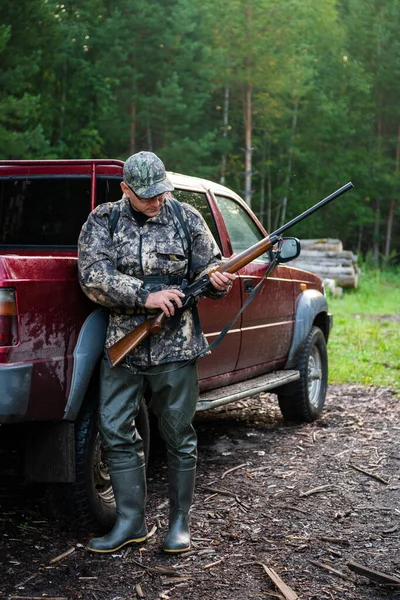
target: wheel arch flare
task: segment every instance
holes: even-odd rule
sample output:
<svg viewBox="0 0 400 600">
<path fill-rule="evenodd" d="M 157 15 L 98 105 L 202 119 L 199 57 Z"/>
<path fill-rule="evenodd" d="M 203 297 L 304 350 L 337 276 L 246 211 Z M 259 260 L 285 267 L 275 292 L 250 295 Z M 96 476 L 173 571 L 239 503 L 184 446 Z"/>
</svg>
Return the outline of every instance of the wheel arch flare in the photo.
<svg viewBox="0 0 400 600">
<path fill-rule="evenodd" d="M 297 300 L 296 309 L 294 333 L 287 361 L 284 368 L 289 369 L 294 368 L 297 363 L 297 359 L 303 345 L 313 325 L 317 325 L 323 332 L 326 342 L 328 341 L 329 334 L 331 327 L 332 318 L 328 311 L 328 305 L 325 296 L 317 290 L 307 289 L 300 294 Z"/>
</svg>

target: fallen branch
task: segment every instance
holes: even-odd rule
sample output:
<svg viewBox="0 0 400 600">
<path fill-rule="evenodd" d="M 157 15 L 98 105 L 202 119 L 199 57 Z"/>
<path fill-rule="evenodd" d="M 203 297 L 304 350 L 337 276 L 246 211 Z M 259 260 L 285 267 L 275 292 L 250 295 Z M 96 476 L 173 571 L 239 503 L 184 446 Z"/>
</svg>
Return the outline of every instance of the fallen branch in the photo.
<svg viewBox="0 0 400 600">
<path fill-rule="evenodd" d="M 349 466 L 358 471 L 382 483 L 388 485 L 389 481 L 381 477 L 362 468 L 358 466 L 353 464 L 349 464 Z"/>
<path fill-rule="evenodd" d="M 384 534 L 388 534 L 396 532 L 399 529 L 400 525 L 398 524 L 397 524 L 392 527 L 388 529 L 384 530 L 383 529 L 380 533 Z"/>
<path fill-rule="evenodd" d="M 320 539 L 319 540 L 346 546 L 350 546 L 350 541 L 346 539 L 342 538 L 337 538 L 325 536 L 316 536 L 316 539 Z"/>
<path fill-rule="evenodd" d="M 180 572 L 175 569 L 158 566 L 154 566 L 156 567 L 149 567 L 148 570 L 150 573 L 164 575 L 171 577 L 180 577 L 182 576 Z"/>
<path fill-rule="evenodd" d="M 348 561 L 347 565 L 350 570 L 360 575 L 362 575 L 376 582 L 392 586 L 400 586 L 400 579 L 391 575 L 381 572 L 369 569 L 369 568 L 357 563 L 353 561 Z"/>
<path fill-rule="evenodd" d="M 221 563 L 226 559 L 224 558 L 223 558 L 219 560 L 204 566 L 203 569 L 204 570 L 209 569 L 215 566 L 216 566 Z"/>
<path fill-rule="evenodd" d="M 44 596 L 9 596 L 9 600 L 43 600 Z M 66 597 L 55 597 L 45 596 L 46 600 L 68 600 L 68 598 Z"/>
<path fill-rule="evenodd" d="M 34 574 L 25 579 L 14 586 L 15 588 L 19 588 L 23 586 L 30 581 L 31 581 L 41 576 L 39 575 L 41 574 L 38 573 Z"/>
<path fill-rule="evenodd" d="M 267 470 L 271 470 L 271 466 L 269 464 L 268 466 L 260 467 L 251 471 L 248 472 L 251 474 L 255 474 L 259 472 L 262 472 Z"/>
<path fill-rule="evenodd" d="M 156 532 L 158 528 L 157 527 L 156 525 L 153 525 L 152 529 L 150 531 L 147 536 L 147 539 L 151 538 Z"/>
<path fill-rule="evenodd" d="M 332 573 L 346 580 L 348 580 L 352 581 L 350 577 L 344 573 L 338 570 L 337 570 L 330 566 L 326 564 L 322 563 L 320 563 L 309 558 L 309 562 L 314 565 L 327 570 Z"/>
<path fill-rule="evenodd" d="M 279 509 L 280 508 L 288 510 L 292 510 L 303 514 L 308 515 L 307 511 L 302 510 L 294 506 L 288 505 L 277 505 Z"/>
<path fill-rule="evenodd" d="M 204 503 L 208 502 L 210 500 L 218 495 L 217 493 L 214 493 L 208 496 L 204 499 Z"/>
<path fill-rule="evenodd" d="M 301 493 L 298 495 L 301 497 L 307 497 L 314 494 L 319 493 L 326 491 L 330 491 L 333 490 L 332 485 L 328 484 L 326 485 L 320 486 Z"/>
<path fill-rule="evenodd" d="M 243 463 L 226 471 L 221 475 L 221 479 L 224 479 L 226 475 L 230 473 L 240 469 L 247 466 L 247 463 Z"/>
<path fill-rule="evenodd" d="M 248 511 L 251 508 L 245 504 L 235 493 L 225 490 L 209 487 L 203 487 L 202 490 L 205 491 L 209 491 L 213 493 L 213 495 L 218 494 L 219 494 L 232 497 L 236 500 L 238 504 Z M 209 499 L 210 497 L 206 498 Z M 240 465 L 243 466 L 245 465 Z M 238 468 L 240 467 L 235 467 Z"/>
<path fill-rule="evenodd" d="M 278 588 L 283 595 L 286 600 L 300 600 L 298 596 L 279 576 L 272 568 L 267 567 L 264 563 L 256 561 L 255 565 L 256 564 L 262 566 L 265 571 L 270 578 Z"/>
<path fill-rule="evenodd" d="M 250 509 L 250 507 L 243 502 L 238 496 L 235 496 L 235 499 L 238 504 L 239 504 L 239 508 L 245 509 L 242 511 L 244 512 L 249 511 Z"/>
<path fill-rule="evenodd" d="M 144 565 L 140 562 L 134 559 L 131 559 L 134 563 L 138 565 L 143 569 L 149 574 L 156 574 L 165 575 L 173 577 L 180 577 L 181 573 L 175 569 L 162 567 L 158 566 L 153 567 L 149 567 Z"/>
<path fill-rule="evenodd" d="M 212 494 L 217 494 L 229 496 L 236 498 L 236 494 L 232 492 L 211 487 L 204 487 L 202 488 L 204 491 L 208 491 L 214 493 Z"/>
<path fill-rule="evenodd" d="M 341 558 L 342 556 L 342 552 L 339 551 L 332 548 L 329 548 L 327 549 L 330 554 L 336 557 Z"/>
<path fill-rule="evenodd" d="M 49 561 L 49 564 L 53 564 L 59 561 L 73 553 L 77 549 L 74 547 L 55 557 Z"/>
</svg>

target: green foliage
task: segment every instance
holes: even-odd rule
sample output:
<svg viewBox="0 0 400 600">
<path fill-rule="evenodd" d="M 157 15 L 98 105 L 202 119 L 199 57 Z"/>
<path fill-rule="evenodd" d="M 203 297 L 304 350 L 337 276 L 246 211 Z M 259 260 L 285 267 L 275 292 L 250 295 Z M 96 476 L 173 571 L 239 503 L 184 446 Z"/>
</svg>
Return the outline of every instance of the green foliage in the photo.
<svg viewBox="0 0 400 600">
<path fill-rule="evenodd" d="M 345 292 L 342 298 L 329 298 L 329 305 L 334 317 L 334 325 L 329 343 L 330 383 L 349 383 L 354 382 L 370 385 L 386 386 L 400 390 L 400 270 L 382 271 L 363 268 L 358 289 Z"/>
<path fill-rule="evenodd" d="M 223 168 L 226 184 L 242 194 L 244 188 L 245 108 L 246 91 L 251 93 L 252 206 L 269 229 L 291 218 L 350 179 L 356 188 L 314 218 L 301 224 L 295 234 L 304 237 L 340 237 L 345 247 L 366 256 L 372 250 L 375 262 L 398 264 L 400 253 L 400 204 L 397 200 L 400 174 L 400 122 L 398 110 L 400 91 L 400 0 L 324 0 L 204 0 L 200 3 L 189 0 L 75 0 L 25 0 L 21 2 L 0 1 L 0 158 L 107 157 L 123 158 L 142 148 L 159 152 L 169 169 L 220 180 Z"/>
</svg>

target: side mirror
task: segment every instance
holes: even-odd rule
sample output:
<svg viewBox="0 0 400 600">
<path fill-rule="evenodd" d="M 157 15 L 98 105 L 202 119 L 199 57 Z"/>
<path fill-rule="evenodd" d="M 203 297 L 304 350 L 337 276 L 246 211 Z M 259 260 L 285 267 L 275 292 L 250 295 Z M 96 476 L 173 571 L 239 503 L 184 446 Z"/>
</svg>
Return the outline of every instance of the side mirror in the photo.
<svg viewBox="0 0 400 600">
<path fill-rule="evenodd" d="M 280 255 L 278 260 L 279 264 L 285 263 L 295 259 L 300 255 L 301 249 L 300 241 L 296 238 L 283 238 L 283 241 Z"/>
</svg>

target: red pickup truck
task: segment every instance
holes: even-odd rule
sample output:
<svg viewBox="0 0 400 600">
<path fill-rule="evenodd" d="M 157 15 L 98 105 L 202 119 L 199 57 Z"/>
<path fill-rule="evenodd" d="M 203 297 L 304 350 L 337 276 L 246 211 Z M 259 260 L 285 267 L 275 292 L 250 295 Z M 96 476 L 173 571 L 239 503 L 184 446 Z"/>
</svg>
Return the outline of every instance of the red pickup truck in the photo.
<svg viewBox="0 0 400 600">
<path fill-rule="evenodd" d="M 120 199 L 123 161 L 102 160 L 0 161 L 0 430 L 23 427 L 25 440 L 25 476 L 28 481 L 50 482 L 59 490 L 67 508 L 78 507 L 82 522 L 107 525 L 115 510 L 109 478 L 104 464 L 97 430 L 96 407 L 97 365 L 102 354 L 108 312 L 91 303 L 80 290 L 77 279 L 77 240 L 82 224 L 97 204 Z M 328 368 L 326 347 L 332 322 L 321 280 L 313 274 L 279 263 L 254 300 L 233 325 L 221 344 L 208 356 L 199 361 L 200 387 L 199 411 L 208 409 L 268 390 L 276 393 L 284 419 L 312 421 L 320 414 L 325 401 Z M 243 200 L 230 189 L 210 181 L 168 172 L 175 187 L 174 197 L 193 205 L 201 212 L 226 259 L 245 250 L 266 236 L 267 232 Z M 255 286 L 264 276 L 273 255 L 268 252 L 240 270 L 230 294 L 222 300 L 200 299 L 199 311 L 203 329 L 210 343 L 239 311 Z M 145 393 L 138 425 L 148 453 L 150 432 Z M 284 263 L 298 255 L 297 245 L 289 238 Z"/>
</svg>

